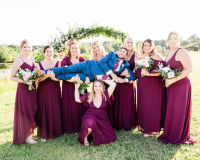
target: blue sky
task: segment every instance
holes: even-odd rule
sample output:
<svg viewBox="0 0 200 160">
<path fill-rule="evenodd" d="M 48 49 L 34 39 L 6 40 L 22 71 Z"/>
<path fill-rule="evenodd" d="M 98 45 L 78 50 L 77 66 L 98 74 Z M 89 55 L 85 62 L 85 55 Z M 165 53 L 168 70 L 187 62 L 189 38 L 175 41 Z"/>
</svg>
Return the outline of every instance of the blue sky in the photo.
<svg viewBox="0 0 200 160">
<path fill-rule="evenodd" d="M 50 35 L 58 34 L 56 28 L 58 27 L 67 33 L 68 25 L 69 22 L 73 27 L 75 23 L 78 23 L 79 27 L 86 27 L 94 23 L 98 23 L 100 25 L 113 27 L 117 30 L 129 33 L 137 41 L 149 38 L 154 39 L 166 39 L 169 32 L 172 31 L 178 31 L 184 40 L 193 34 L 198 34 L 200 37 L 200 0 L 125 0 L 76 0 L 72 1 L 66 0 L 36 0 L 32 1 L 28 0 L 5 0 L 0 2 L 0 44 L 19 44 L 24 38 L 29 39 L 34 45 L 47 44 L 48 40 L 51 40 Z"/>
</svg>

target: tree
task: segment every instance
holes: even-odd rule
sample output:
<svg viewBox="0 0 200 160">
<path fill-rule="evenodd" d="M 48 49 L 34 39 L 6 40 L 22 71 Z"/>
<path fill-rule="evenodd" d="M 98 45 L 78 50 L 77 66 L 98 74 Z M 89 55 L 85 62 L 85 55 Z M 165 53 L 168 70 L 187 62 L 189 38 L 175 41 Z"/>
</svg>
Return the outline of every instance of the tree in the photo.
<svg viewBox="0 0 200 160">
<path fill-rule="evenodd" d="M 0 45 L 0 61 L 1 63 L 6 61 L 6 60 L 10 58 L 9 54 L 9 50 L 7 46 L 5 45 Z"/>
<path fill-rule="evenodd" d="M 139 52 L 140 51 L 142 47 L 143 41 L 136 41 L 136 48 Z"/>
<path fill-rule="evenodd" d="M 187 40 L 192 43 L 194 42 L 198 42 L 200 39 L 197 35 L 198 34 L 193 34 L 192 36 L 188 37 L 188 39 Z"/>
<path fill-rule="evenodd" d="M 90 44 L 85 42 L 83 44 L 82 42 L 79 46 L 81 54 L 90 54 L 90 49 L 91 51 Z"/>
<path fill-rule="evenodd" d="M 161 45 L 157 45 L 156 48 L 157 52 L 162 54 L 163 52 L 163 47 Z"/>
</svg>

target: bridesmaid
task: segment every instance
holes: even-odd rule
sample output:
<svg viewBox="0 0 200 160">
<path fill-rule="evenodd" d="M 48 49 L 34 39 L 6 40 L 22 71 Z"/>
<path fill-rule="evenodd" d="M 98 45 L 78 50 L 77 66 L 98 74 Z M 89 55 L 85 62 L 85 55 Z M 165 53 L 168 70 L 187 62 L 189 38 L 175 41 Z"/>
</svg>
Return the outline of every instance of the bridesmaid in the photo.
<svg viewBox="0 0 200 160">
<path fill-rule="evenodd" d="M 38 118 L 38 127 L 37 136 L 40 137 L 42 142 L 46 142 L 47 137 L 48 138 L 53 139 L 62 135 L 62 128 L 61 107 L 61 99 L 60 80 L 56 79 L 54 74 L 53 71 L 48 71 L 47 76 L 49 76 L 49 78 L 40 82 L 38 86 L 37 92 L 38 112 L 37 110 Z M 40 62 L 36 65 L 37 70 L 43 70 L 48 69 L 54 67 L 58 67 L 59 61 L 57 61 L 53 59 L 54 51 L 53 47 L 50 45 L 48 45 L 44 47 L 44 51 L 43 51 L 45 58 L 42 62 Z"/>
<path fill-rule="evenodd" d="M 80 97 L 79 95 L 78 88 L 80 84 L 76 84 L 75 87 L 75 100 L 80 103 L 84 103 L 84 106 L 89 108 L 88 109 L 82 118 L 82 124 L 80 134 L 78 140 L 80 143 L 86 146 L 89 146 L 88 138 L 87 138 L 90 133 L 93 137 L 93 145 L 107 144 L 115 141 L 116 140 L 116 136 L 114 131 L 110 123 L 108 118 L 107 111 L 108 103 L 111 105 L 114 99 L 113 92 L 116 86 L 116 83 L 112 81 L 108 80 L 103 81 L 105 82 L 109 85 L 110 85 L 106 91 L 105 89 L 104 82 L 97 80 L 93 83 L 92 88 L 90 93 L 86 93 L 85 95 Z"/>
<path fill-rule="evenodd" d="M 149 39 L 148 39 L 143 42 L 141 52 L 143 56 L 140 58 L 143 59 L 148 56 L 149 57 L 153 60 L 154 60 L 154 64 L 149 73 L 144 69 L 139 69 L 141 68 L 136 69 L 135 74 L 136 77 L 138 77 L 137 90 L 137 111 L 138 119 L 137 117 L 138 126 L 138 130 L 144 133 L 144 137 L 148 137 L 150 135 L 156 135 L 160 132 L 163 122 L 162 123 L 163 118 L 163 114 L 165 107 L 165 93 L 164 84 L 161 77 L 159 73 L 154 73 L 154 70 L 159 67 L 158 66 L 159 63 L 164 63 L 163 57 L 160 54 L 156 53 L 155 45 L 153 40 Z M 141 77 L 142 74 L 145 77 Z"/>
<path fill-rule="evenodd" d="M 100 42 L 96 41 L 95 41 L 91 43 L 91 60 L 95 60 L 98 61 L 106 55 L 106 52 L 104 48 Z M 113 128 L 114 128 L 114 114 L 113 105 L 108 104 L 107 110 L 108 114 L 108 117 Z M 106 89 L 110 86 L 106 84 L 105 84 Z"/>
<path fill-rule="evenodd" d="M 80 132 L 81 124 L 81 118 L 84 114 L 86 112 L 87 108 L 83 107 L 83 104 L 78 103 L 75 101 L 74 94 L 74 90 L 75 88 L 73 83 L 74 79 L 73 77 L 70 81 L 71 82 L 65 81 L 63 81 L 62 90 L 62 105 L 63 131 L 65 133 L 71 133 L 75 134 L 79 132 Z M 62 61 L 61 66 L 68 66 L 81 62 L 85 61 L 85 59 L 84 58 L 80 56 L 80 52 L 79 45 L 77 42 L 73 41 L 69 44 L 69 49 L 67 55 Z"/>
<path fill-rule="evenodd" d="M 166 116 L 163 135 L 160 137 L 158 139 L 167 144 L 167 143 L 176 144 L 192 144 L 196 142 L 190 137 L 191 108 L 192 110 L 191 89 L 191 85 L 190 80 L 188 77 L 189 73 L 191 73 L 193 69 L 193 68 L 190 56 L 186 50 L 181 47 L 180 46 L 180 37 L 178 33 L 176 32 L 170 32 L 169 36 L 168 37 L 167 42 L 170 47 L 170 51 L 167 57 L 166 56 L 165 66 L 166 66 L 170 65 L 171 69 L 179 69 L 182 71 L 181 75 L 176 78 L 171 79 L 165 81 L 165 84 L 169 86 L 167 89 L 167 99 Z"/>
<path fill-rule="evenodd" d="M 14 77 L 19 69 L 20 68 L 23 70 L 28 69 L 32 72 L 35 68 L 35 60 L 28 55 L 32 52 L 32 47 L 31 42 L 25 39 L 21 43 L 21 52 L 22 54 L 14 60 L 11 71 L 10 79 L 13 81 L 18 82 L 18 84 L 16 94 L 15 105 L 14 118 L 13 139 L 13 144 L 18 145 L 24 142 L 31 144 L 33 144 L 37 143 L 30 135 L 34 132 L 34 127 L 36 124 L 35 120 L 37 107 L 37 100 L 36 89 L 28 90 L 28 85 L 32 84 L 34 82 L 30 81 L 29 81 L 25 83 L 23 80 L 16 77 Z"/>
<path fill-rule="evenodd" d="M 91 60 L 99 61 L 100 60 L 106 55 L 106 52 L 104 48 L 100 42 L 96 41 L 95 41 L 91 43 Z"/>
<path fill-rule="evenodd" d="M 129 83 L 117 83 L 116 89 L 114 93 L 116 99 L 114 103 L 114 111 L 115 123 L 115 127 L 118 131 L 119 130 L 123 128 L 126 130 L 131 130 L 132 127 L 136 127 L 137 123 L 136 110 L 136 83 L 134 80 L 133 84 Z M 128 37 L 126 37 L 124 45 L 127 49 L 128 51 L 128 55 L 126 60 L 129 62 L 130 66 L 129 68 L 133 71 L 135 67 L 135 57 L 137 60 L 140 56 L 139 52 L 135 49 L 135 44 L 133 40 L 129 35 Z M 124 73 L 121 74 L 124 75 Z"/>
</svg>

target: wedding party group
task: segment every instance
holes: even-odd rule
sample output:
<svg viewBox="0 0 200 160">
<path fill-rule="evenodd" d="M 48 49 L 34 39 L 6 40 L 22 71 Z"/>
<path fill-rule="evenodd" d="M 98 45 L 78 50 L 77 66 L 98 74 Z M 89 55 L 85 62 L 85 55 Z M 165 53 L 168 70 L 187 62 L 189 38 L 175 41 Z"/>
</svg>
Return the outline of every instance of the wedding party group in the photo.
<svg viewBox="0 0 200 160">
<path fill-rule="evenodd" d="M 21 55 L 14 60 L 11 71 L 10 79 L 18 83 L 15 101 L 13 139 L 13 144 L 18 145 L 23 143 L 36 144 L 38 139 L 31 136 L 37 126 L 37 137 L 40 137 L 42 142 L 61 136 L 65 133 L 70 134 L 76 134 L 80 132 L 78 140 L 82 145 L 89 146 L 88 138 L 93 138 L 93 145 L 107 144 L 116 141 L 117 138 L 114 129 L 117 130 L 123 129 L 129 131 L 133 128 L 137 127 L 144 137 L 148 137 L 152 135 L 159 135 L 161 130 L 164 132 L 157 138 L 166 144 L 170 143 L 175 145 L 184 144 L 192 144 L 196 142 L 190 136 L 191 110 L 192 110 L 191 87 L 189 76 L 193 69 L 192 62 L 189 54 L 185 49 L 180 46 L 180 35 L 176 32 L 170 32 L 167 39 L 167 43 L 170 48 L 169 52 L 165 59 L 156 50 L 155 45 L 153 40 L 149 39 L 144 40 L 140 52 L 136 50 L 135 43 L 131 35 L 125 38 L 124 45 L 117 52 L 111 51 L 107 54 L 101 43 L 97 41 L 91 42 L 91 56 L 90 60 L 86 60 L 81 56 L 78 41 L 72 41 L 69 43 L 68 50 L 65 57 L 60 61 L 54 59 L 54 48 L 50 45 L 45 46 L 43 52 L 45 59 L 39 63 L 35 63 L 35 59 L 29 56 L 32 51 L 32 46 L 30 41 L 25 39 L 21 43 Z M 83 86 L 91 84 L 90 91 Z M 60 81 L 62 81 L 62 85 L 60 87 Z"/>
</svg>

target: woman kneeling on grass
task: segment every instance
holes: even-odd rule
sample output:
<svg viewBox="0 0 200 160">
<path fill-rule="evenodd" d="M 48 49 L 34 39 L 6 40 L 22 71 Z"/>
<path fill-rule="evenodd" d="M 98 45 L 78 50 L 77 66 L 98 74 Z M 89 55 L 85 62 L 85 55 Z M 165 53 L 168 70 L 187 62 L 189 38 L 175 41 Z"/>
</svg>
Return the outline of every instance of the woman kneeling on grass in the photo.
<svg viewBox="0 0 200 160">
<path fill-rule="evenodd" d="M 105 87 L 103 82 L 99 80 L 96 80 L 93 84 L 92 88 L 90 93 L 86 93 L 86 94 L 80 97 L 79 94 L 78 87 L 79 89 L 80 84 L 76 84 L 75 87 L 75 98 L 76 102 L 83 103 L 84 103 L 84 106 L 88 107 L 88 109 L 82 118 L 82 124 L 78 141 L 82 144 L 86 146 L 89 146 L 88 138 L 87 138 L 89 134 L 92 134 L 93 138 L 93 145 L 107 144 L 115 141 L 116 140 L 116 136 L 114 131 L 110 123 L 107 113 L 107 109 L 108 105 L 113 103 L 114 99 L 113 92 L 116 86 L 116 83 L 112 81 L 108 80 L 104 80 L 104 82 L 108 84 L 109 86 L 107 90 L 105 90 Z"/>
</svg>

